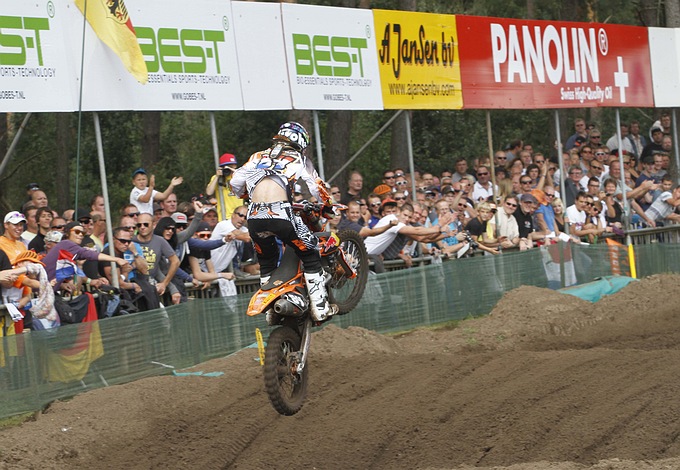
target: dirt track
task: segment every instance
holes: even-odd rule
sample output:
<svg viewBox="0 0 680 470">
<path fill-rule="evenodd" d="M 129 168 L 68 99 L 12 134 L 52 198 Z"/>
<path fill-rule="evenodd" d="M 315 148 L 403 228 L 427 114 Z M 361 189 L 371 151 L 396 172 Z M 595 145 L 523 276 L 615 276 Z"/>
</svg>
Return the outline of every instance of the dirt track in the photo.
<svg viewBox="0 0 680 470">
<path fill-rule="evenodd" d="M 159 377 L 85 393 L 70 401 L 54 404 L 35 421 L 1 432 L 0 468 L 24 469 L 107 468 L 287 469 L 292 468 L 344 469 L 444 469 L 487 468 L 571 470 L 576 469 L 680 469 L 680 288 L 680 276 L 665 275 L 645 279 L 594 305 L 544 289 L 524 287 L 507 294 L 488 318 L 467 321 L 454 331 L 418 331 L 400 338 L 389 338 L 358 328 L 342 330 L 330 325 L 313 338 L 309 397 L 302 411 L 294 417 L 280 417 L 267 402 L 255 349 L 200 365 L 196 370 L 225 372 L 222 377 Z"/>
</svg>

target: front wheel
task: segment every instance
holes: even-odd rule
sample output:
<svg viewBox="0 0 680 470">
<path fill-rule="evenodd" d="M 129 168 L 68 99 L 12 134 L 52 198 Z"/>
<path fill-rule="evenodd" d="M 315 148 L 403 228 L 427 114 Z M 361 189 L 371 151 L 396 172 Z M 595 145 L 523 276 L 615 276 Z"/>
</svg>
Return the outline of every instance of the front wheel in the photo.
<svg viewBox="0 0 680 470">
<path fill-rule="evenodd" d="M 277 412 L 283 415 L 288 416 L 295 414 L 302 408 L 307 391 L 309 363 L 299 374 L 296 369 L 301 357 L 301 339 L 299 335 L 294 329 L 285 326 L 275 329 L 269 336 L 265 353 L 264 374 L 265 388 L 272 405 Z"/>
<path fill-rule="evenodd" d="M 339 314 L 346 314 L 355 308 L 361 299 L 365 290 L 367 281 L 369 267 L 368 256 L 363 239 L 359 235 L 355 230 L 343 230 L 338 233 L 341 248 L 347 262 L 357 274 L 356 278 L 350 279 L 336 272 L 328 283 L 329 301 L 337 305 L 339 310 Z"/>
</svg>

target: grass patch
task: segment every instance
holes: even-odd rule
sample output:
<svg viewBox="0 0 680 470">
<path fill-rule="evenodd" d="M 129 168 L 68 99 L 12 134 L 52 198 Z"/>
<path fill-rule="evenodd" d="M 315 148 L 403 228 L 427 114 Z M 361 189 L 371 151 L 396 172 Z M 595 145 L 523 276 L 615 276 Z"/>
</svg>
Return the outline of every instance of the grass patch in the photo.
<svg viewBox="0 0 680 470">
<path fill-rule="evenodd" d="M 36 413 L 39 413 L 40 411 L 36 412 L 29 412 L 5 418 L 0 419 L 0 429 L 4 429 L 18 426 L 28 421 L 34 421 L 36 417 Z"/>
</svg>

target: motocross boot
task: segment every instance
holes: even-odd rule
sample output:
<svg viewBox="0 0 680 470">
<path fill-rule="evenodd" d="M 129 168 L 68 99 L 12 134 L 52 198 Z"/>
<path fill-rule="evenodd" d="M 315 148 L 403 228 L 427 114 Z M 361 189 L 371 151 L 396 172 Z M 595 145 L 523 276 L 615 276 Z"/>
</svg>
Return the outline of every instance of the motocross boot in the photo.
<svg viewBox="0 0 680 470">
<path fill-rule="evenodd" d="M 305 273 L 304 275 L 310 301 L 310 306 L 313 320 L 318 321 L 323 321 L 327 319 L 338 312 L 337 306 L 333 304 L 329 304 L 323 273 Z"/>
</svg>

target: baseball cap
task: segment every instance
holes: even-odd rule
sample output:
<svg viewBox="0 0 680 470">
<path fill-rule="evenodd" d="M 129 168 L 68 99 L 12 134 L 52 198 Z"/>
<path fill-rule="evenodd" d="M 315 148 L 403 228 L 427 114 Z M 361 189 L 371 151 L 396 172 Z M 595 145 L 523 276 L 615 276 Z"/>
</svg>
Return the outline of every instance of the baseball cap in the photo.
<svg viewBox="0 0 680 470">
<path fill-rule="evenodd" d="M 226 153 L 221 156 L 219 160 L 219 164 L 220 166 L 229 165 L 237 165 L 237 161 L 235 156 L 232 154 Z"/>
<path fill-rule="evenodd" d="M 653 126 L 650 131 L 653 135 L 654 132 L 663 132 L 663 129 L 657 125 L 658 126 Z"/>
<path fill-rule="evenodd" d="M 145 169 L 140 167 L 141 168 L 138 168 L 133 172 L 132 177 L 133 178 L 138 174 L 144 174 L 146 175 L 147 173 Z"/>
<path fill-rule="evenodd" d="M 536 204 L 538 203 L 538 201 L 535 196 L 529 193 L 528 193 L 521 195 L 521 201 L 524 202 L 530 202 Z"/>
<path fill-rule="evenodd" d="M 82 219 L 92 219 L 90 212 L 83 208 L 79 208 L 76 212 L 75 222 L 76 221 L 80 221 Z"/>
<path fill-rule="evenodd" d="M 395 199 L 387 198 L 382 201 L 381 208 L 383 208 L 390 205 L 396 206 L 398 205 Z"/>
<path fill-rule="evenodd" d="M 32 182 L 34 183 L 29 183 L 26 187 L 27 190 L 38 190 L 40 189 L 38 183 Z"/>
<path fill-rule="evenodd" d="M 63 236 L 63 233 L 59 231 L 49 231 L 45 236 L 43 241 L 48 242 L 57 243 L 61 241 Z"/>
<path fill-rule="evenodd" d="M 21 213 L 17 211 L 12 211 L 5 215 L 4 221 L 5 223 L 10 222 L 8 223 L 16 224 L 22 222 L 26 222 L 26 220 L 25 216 Z"/>
<path fill-rule="evenodd" d="M 453 193 L 455 192 L 454 188 L 450 185 L 446 185 L 441 188 L 441 192 L 442 194 Z"/>
<path fill-rule="evenodd" d="M 154 214 L 159 211 L 162 211 L 162 207 L 157 203 L 153 203 L 153 212 Z"/>
<path fill-rule="evenodd" d="M 373 193 L 379 196 L 380 196 L 391 193 L 392 190 L 391 190 L 390 186 L 383 184 L 381 184 L 374 188 Z"/>
<path fill-rule="evenodd" d="M 198 227 L 196 231 L 196 233 L 205 232 L 211 232 L 212 230 L 210 226 L 207 222 L 201 221 L 198 225 Z"/>
<path fill-rule="evenodd" d="M 294 189 L 294 193 L 296 194 L 300 194 L 302 193 L 302 189 L 300 184 L 295 184 Z"/>
<path fill-rule="evenodd" d="M 187 224 L 188 220 L 187 215 L 181 212 L 176 212 L 171 215 L 171 216 L 173 220 L 176 224 Z"/>
</svg>

